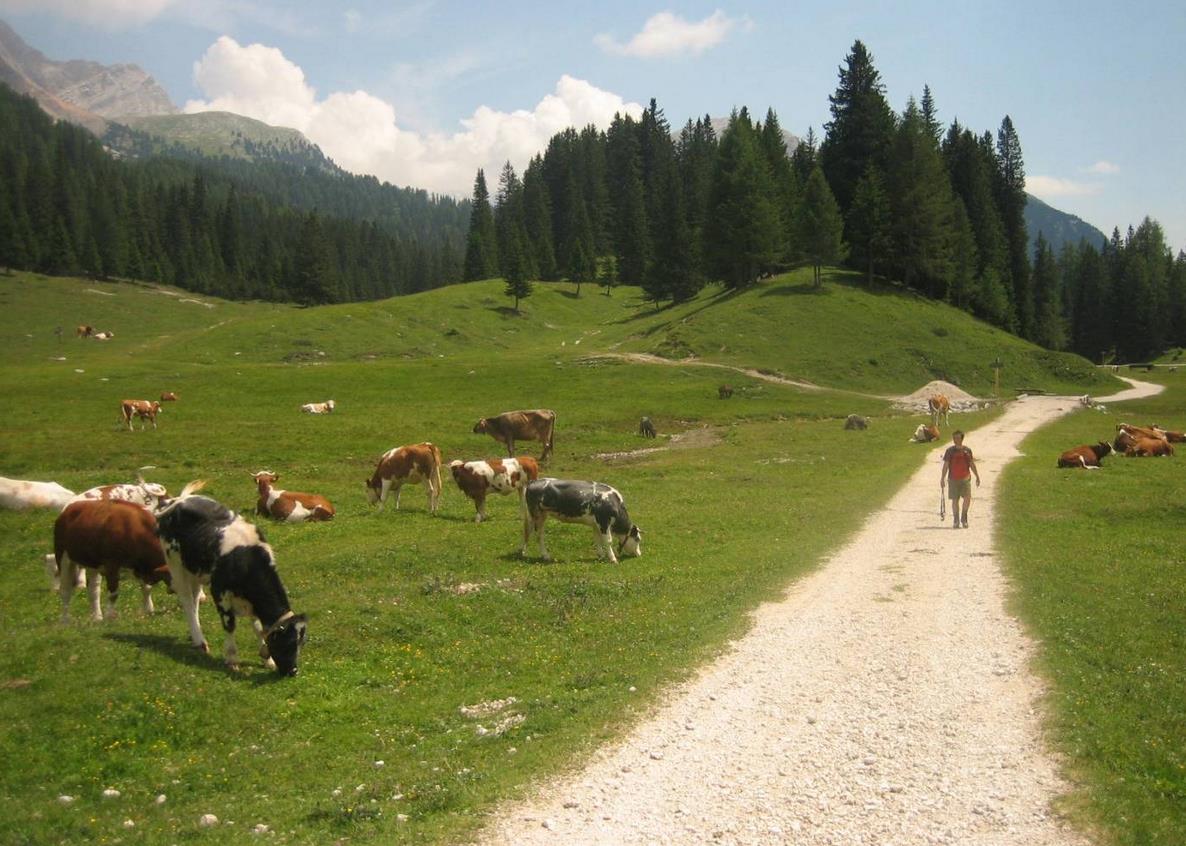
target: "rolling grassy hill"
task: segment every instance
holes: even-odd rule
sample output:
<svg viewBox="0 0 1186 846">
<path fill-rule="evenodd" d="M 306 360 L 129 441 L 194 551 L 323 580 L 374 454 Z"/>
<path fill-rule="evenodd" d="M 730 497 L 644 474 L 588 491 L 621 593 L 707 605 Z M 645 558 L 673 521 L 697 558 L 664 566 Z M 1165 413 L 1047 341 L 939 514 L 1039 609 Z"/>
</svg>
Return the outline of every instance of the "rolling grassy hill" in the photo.
<svg viewBox="0 0 1186 846">
<path fill-rule="evenodd" d="M 139 466 L 174 491 L 196 477 L 230 507 L 249 511 L 256 495 L 248 473 L 266 467 L 281 473 L 281 486 L 326 494 L 339 511 L 332 524 L 265 526 L 296 610 L 310 614 L 310 635 L 299 678 L 278 683 L 256 665 L 235 676 L 222 670 L 217 636 L 212 657 L 193 655 L 175 601 L 160 594 L 157 614 L 148 619 L 125 589 L 116 621 L 84 622 L 78 595 L 66 627 L 39 564 L 50 545 L 54 514 L 0 512 L 0 630 L 7 644 L 0 661 L 0 755 L 21 765 L 0 769 L 0 841 L 22 844 L 120 839 L 142 843 L 222 843 L 226 830 L 199 828 L 197 818 L 210 812 L 244 830 L 266 823 L 275 843 L 455 843 L 479 824 L 482 811 L 622 730 L 668 685 L 746 629 L 746 612 L 813 567 L 916 469 L 923 449 L 904 442 L 921 417 L 893 409 L 884 396 L 905 393 L 942 376 L 983 397 L 992 389 L 988 361 L 1001 357 L 1003 386 L 1101 394 L 1114 383 L 1078 358 L 1043 353 L 950 309 L 889 288 L 867 291 L 842 273 L 813 293 L 806 275 L 792 274 L 735 295 L 712 289 L 693 302 L 655 312 L 630 288 L 575 297 L 569 285 L 540 285 L 516 315 L 495 280 L 405 298 L 314 309 L 209 300 L 147 286 L 24 276 L 0 277 L 0 387 L 10 399 L 0 437 L 0 476 L 58 481 L 74 489 L 130 478 Z M 643 533 L 643 556 L 612 567 L 595 561 L 587 529 L 559 526 L 548 531 L 555 564 L 521 556 L 517 505 L 508 498 L 489 503 L 492 521 L 475 526 L 472 508 L 447 479 L 439 517 L 428 516 L 422 490 L 406 489 L 401 512 L 374 514 L 366 504 L 362 484 L 384 449 L 432 439 L 449 459 L 497 455 L 495 442 L 470 430 L 477 416 L 536 405 L 559 412 L 551 475 L 603 480 L 619 488 Z M 639 365 L 610 354 L 643 352 L 778 372 L 842 391 L 805 391 L 687 362 Z M 177 390 L 155 430 L 128 432 L 115 424 L 119 399 L 154 396 Z M 504 713 L 524 722 L 484 734 L 460 707 L 514 697 Z M 116 332 L 109 343 L 74 338 L 79 322 Z M 869 432 L 845 432 L 839 420 L 852 411 L 873 418 Z M 334 398 L 334 415 L 301 415 L 298 404 Z M 635 434 L 642 413 L 654 419 L 661 437 L 651 442 Z M 717 400 L 716 386 L 726 379 L 738 388 L 731 401 Z M 968 428 L 995 412 L 988 410 L 955 418 Z M 209 607 L 201 612 L 208 637 L 218 628 Z"/>
</svg>

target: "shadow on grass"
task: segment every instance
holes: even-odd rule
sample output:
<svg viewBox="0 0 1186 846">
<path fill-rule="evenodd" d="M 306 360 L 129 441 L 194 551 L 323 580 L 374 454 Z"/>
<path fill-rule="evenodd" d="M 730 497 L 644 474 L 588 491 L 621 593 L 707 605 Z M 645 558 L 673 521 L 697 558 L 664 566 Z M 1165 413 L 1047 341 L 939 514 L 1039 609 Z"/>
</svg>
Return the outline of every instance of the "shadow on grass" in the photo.
<svg viewBox="0 0 1186 846">
<path fill-rule="evenodd" d="M 242 661 L 240 671 L 230 671 L 220 658 L 202 652 L 190 644 L 186 633 L 177 638 L 148 634 L 104 633 L 103 638 L 132 645 L 139 649 L 148 649 L 180 663 L 201 669 L 248 680 L 254 685 L 270 684 L 285 678 L 263 664 L 255 653 L 255 637 L 251 635 L 252 647 L 248 651 L 249 657 Z"/>
</svg>

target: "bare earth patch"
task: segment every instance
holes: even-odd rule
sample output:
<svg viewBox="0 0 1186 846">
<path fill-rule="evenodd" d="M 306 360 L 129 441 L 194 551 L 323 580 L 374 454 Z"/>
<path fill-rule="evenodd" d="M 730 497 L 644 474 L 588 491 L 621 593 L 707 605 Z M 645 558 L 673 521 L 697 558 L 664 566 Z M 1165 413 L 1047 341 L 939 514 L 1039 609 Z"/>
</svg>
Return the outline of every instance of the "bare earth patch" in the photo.
<svg viewBox="0 0 1186 846">
<path fill-rule="evenodd" d="M 666 445 L 642 448 L 636 450 L 593 454 L 593 458 L 609 463 L 628 460 L 670 449 L 704 448 L 714 446 L 722 442 L 722 436 L 717 429 L 709 427 L 700 427 L 670 436 Z"/>
<path fill-rule="evenodd" d="M 1070 397 L 1028 397 L 1011 404 L 1002 416 L 968 435 L 984 485 L 975 491 L 969 529 L 954 530 L 937 515 L 940 447 L 935 447 L 902 490 L 817 571 L 790 586 L 784 599 L 756 609 L 751 631 L 690 681 L 673 689 L 621 742 L 602 749 L 580 770 L 541 786 L 535 796 L 499 809 L 480 842 L 487 844 L 910 844 L 966 844 L 1076 846 L 1089 842 L 1054 811 L 1055 800 L 1070 789 L 1042 738 L 1042 685 L 1030 669 L 1037 648 L 1004 606 L 1009 592 L 994 547 L 996 484 L 1024 434 L 1078 407 Z M 1157 386 L 1134 384 L 1134 389 L 1104 400 L 1120 400 L 1155 392 Z"/>
</svg>

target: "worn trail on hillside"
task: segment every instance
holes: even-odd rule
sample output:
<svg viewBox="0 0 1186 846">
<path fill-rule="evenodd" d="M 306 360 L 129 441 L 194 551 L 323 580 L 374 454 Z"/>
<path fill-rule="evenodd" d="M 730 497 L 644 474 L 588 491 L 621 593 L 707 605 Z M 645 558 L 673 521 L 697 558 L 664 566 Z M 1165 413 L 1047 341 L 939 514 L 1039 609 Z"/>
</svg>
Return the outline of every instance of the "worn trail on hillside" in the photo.
<svg viewBox="0 0 1186 846">
<path fill-rule="evenodd" d="M 535 797 L 500 808 L 482 837 L 485 844 L 962 844 L 1077 846 L 1090 842 L 1051 810 L 1053 800 L 1068 789 L 1041 738 L 1040 682 L 1029 670 L 1036 647 L 1005 609 L 1007 587 L 993 541 L 997 481 L 1024 435 L 1078 406 L 1072 397 L 1029 397 L 1012 403 L 1000 418 L 968 435 L 984 483 L 974 494 L 969 529 L 954 530 L 938 516 L 940 447 L 928 451 L 923 467 L 848 543 L 812 574 L 793 583 L 783 600 L 757 609 L 750 632 L 688 682 L 673 689 L 625 739 L 600 751 L 581 771 L 542 786 Z M 1133 382 L 1133 389 L 1103 400 L 1118 401 L 1155 393 L 1161 387 Z"/>
</svg>

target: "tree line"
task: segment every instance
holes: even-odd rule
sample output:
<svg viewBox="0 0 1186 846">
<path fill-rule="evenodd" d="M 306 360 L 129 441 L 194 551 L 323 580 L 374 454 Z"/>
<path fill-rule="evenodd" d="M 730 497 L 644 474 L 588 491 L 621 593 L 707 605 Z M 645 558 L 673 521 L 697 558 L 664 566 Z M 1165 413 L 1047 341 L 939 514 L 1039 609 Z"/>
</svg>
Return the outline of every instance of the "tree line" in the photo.
<svg viewBox="0 0 1186 846">
<path fill-rule="evenodd" d="M 0 248 L 0 266 L 50 274 L 149 280 L 226 298 L 253 298 L 311 304 L 373 299 L 425 290 L 460 280 L 468 204 L 379 183 L 376 179 L 281 162 L 265 163 L 183 156 L 125 160 L 114 159 L 90 133 L 67 122 L 54 122 L 31 100 L 0 84 Z"/>
<path fill-rule="evenodd" d="M 519 176 L 509 162 L 501 170 L 493 199 L 483 170 L 475 178 L 463 274 L 465 280 L 503 276 L 517 307 L 535 279 L 596 283 L 610 289 L 619 282 L 639 285 L 655 303 L 687 301 L 710 281 L 739 289 L 770 273 L 808 264 L 819 287 L 822 266 L 845 263 L 873 278 L 892 279 L 931 298 L 944 300 L 1008 331 L 1052 349 L 1071 349 L 1095 360 L 1111 355 L 1144 358 L 1163 345 L 1186 343 L 1186 325 L 1178 315 L 1185 303 L 1186 257 L 1174 260 L 1158 225 L 1148 220 L 1122 241 L 1117 233 L 1101 253 L 1086 242 L 1055 257 L 1042 239 L 1031 249 L 1025 222 L 1025 169 L 1019 134 L 1007 114 L 995 131 L 974 132 L 954 120 L 944 129 L 929 85 L 898 114 L 891 108 L 871 54 L 858 39 L 841 66 L 822 143 L 810 129 L 802 142 L 789 151 L 774 110 L 755 121 L 745 107 L 733 112 L 719 138 L 709 117 L 688 121 L 676 135 L 653 99 L 638 119 L 619 113 L 605 132 L 591 126 L 559 132 Z M 1146 318 L 1155 320 L 1158 331 L 1148 332 Z"/>
</svg>

